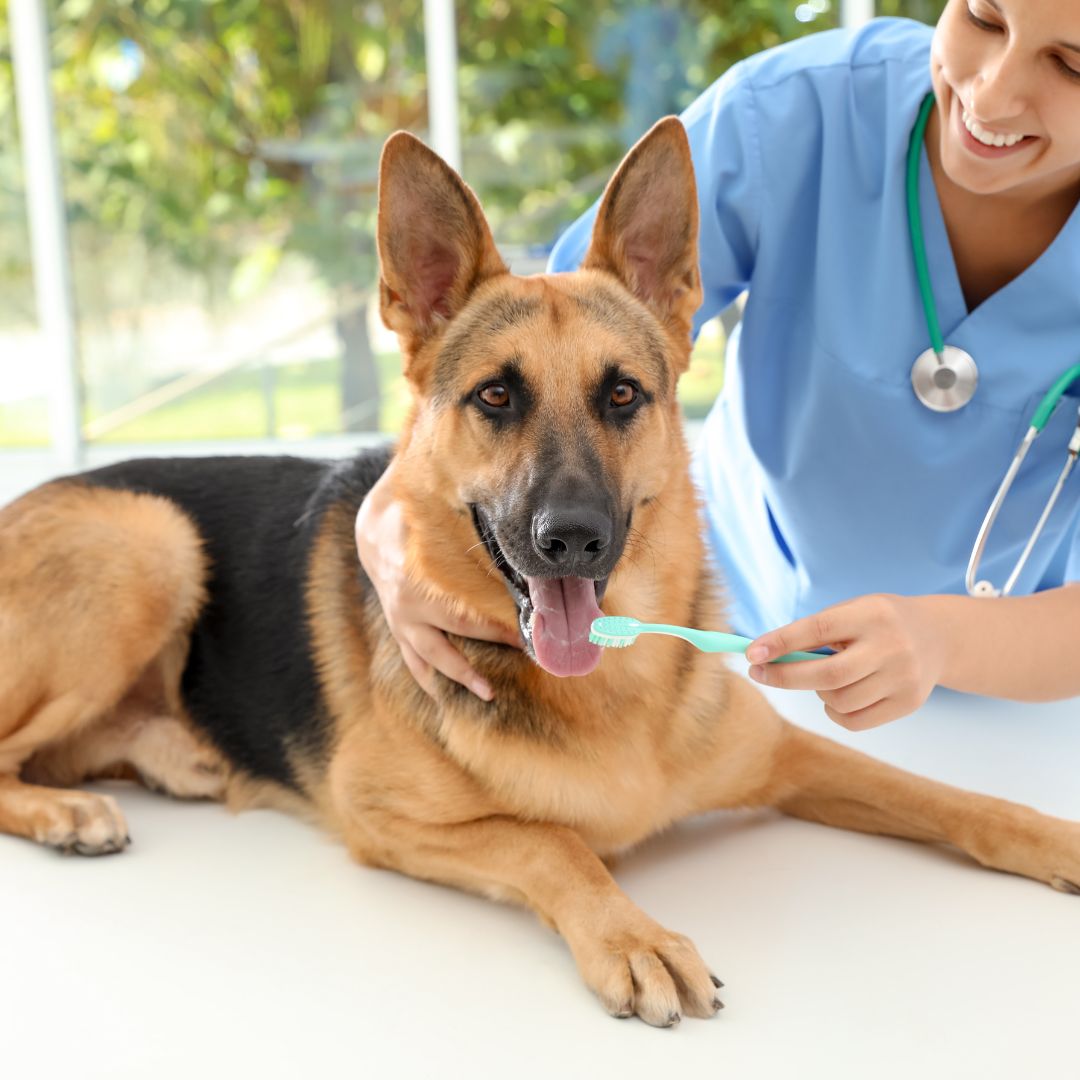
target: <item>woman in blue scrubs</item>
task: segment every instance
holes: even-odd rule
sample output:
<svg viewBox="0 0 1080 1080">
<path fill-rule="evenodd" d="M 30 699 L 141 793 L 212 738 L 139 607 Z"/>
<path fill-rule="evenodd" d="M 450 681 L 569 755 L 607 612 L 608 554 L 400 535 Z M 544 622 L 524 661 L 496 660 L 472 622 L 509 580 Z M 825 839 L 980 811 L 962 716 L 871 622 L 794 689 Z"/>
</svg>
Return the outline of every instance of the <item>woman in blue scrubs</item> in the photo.
<svg viewBox="0 0 1080 1080">
<path fill-rule="evenodd" d="M 758 637 L 747 653 L 758 682 L 818 691 L 831 718 L 851 729 L 869 728 L 912 712 L 936 685 L 1025 701 L 1080 695 L 1079 632 L 1080 490 L 1068 484 L 1014 590 L 1021 595 L 990 600 L 964 596 L 964 573 L 979 524 L 1042 395 L 1080 355 L 1080 0 L 951 0 L 935 30 L 905 20 L 878 20 L 859 31 L 819 33 L 737 64 L 683 115 L 694 157 L 701 212 L 702 324 L 748 289 L 743 322 L 730 344 L 724 389 L 705 426 L 694 461 L 713 551 L 726 576 L 734 629 Z M 489 696 L 438 628 L 467 632 L 404 591 L 401 571 L 384 555 L 396 515 L 376 490 L 358 519 L 358 549 L 415 675 L 425 684 L 434 668 Z M 905 195 L 905 159 L 920 106 L 931 90 L 936 97 L 918 162 L 917 195 L 937 315 L 947 344 L 968 351 L 978 364 L 978 387 L 968 404 L 949 413 L 930 410 L 912 391 L 911 364 L 931 344 L 911 251 Z M 1061 468 L 1080 398 L 1066 398 L 1030 451 L 989 541 L 979 574 L 999 584 L 1009 576 Z M 595 207 L 560 238 L 550 269 L 572 270 L 587 247 Z M 839 650 L 828 660 L 763 667 L 776 654 L 824 646 Z"/>
</svg>

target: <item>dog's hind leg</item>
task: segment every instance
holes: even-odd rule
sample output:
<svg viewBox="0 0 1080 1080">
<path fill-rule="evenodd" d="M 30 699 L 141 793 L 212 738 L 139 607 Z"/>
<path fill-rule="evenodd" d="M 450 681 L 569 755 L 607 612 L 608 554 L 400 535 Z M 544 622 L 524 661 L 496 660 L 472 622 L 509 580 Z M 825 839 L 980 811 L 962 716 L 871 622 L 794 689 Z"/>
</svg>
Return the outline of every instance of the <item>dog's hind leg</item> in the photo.
<svg viewBox="0 0 1080 1080">
<path fill-rule="evenodd" d="M 20 778 L 23 766 L 42 753 L 62 753 L 66 743 L 88 743 L 99 729 L 106 738 L 116 710 L 149 670 L 180 650 L 203 599 L 205 569 L 200 540 L 192 523 L 172 503 L 150 496 L 91 487 L 76 481 L 60 481 L 38 489 L 0 511 L 0 830 L 87 855 L 119 850 L 126 841 L 127 830 L 112 798 L 24 783 Z"/>
<path fill-rule="evenodd" d="M 1045 815 L 1023 805 L 967 791 L 915 775 L 782 721 L 761 788 L 738 802 L 742 805 L 771 805 L 788 815 L 841 828 L 955 846 L 987 867 L 1034 878 L 1065 892 L 1080 893 L 1080 824 Z M 745 708 L 773 710 L 751 684 L 740 681 L 735 693 L 747 691 Z"/>
</svg>

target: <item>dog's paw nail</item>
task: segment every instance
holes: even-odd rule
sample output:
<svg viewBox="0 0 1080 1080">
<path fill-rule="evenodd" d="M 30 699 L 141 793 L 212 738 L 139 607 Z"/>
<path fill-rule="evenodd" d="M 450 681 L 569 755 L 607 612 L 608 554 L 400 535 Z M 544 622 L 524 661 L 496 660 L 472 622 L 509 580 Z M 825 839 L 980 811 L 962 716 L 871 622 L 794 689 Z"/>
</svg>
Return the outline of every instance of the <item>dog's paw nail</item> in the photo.
<svg viewBox="0 0 1080 1080">
<path fill-rule="evenodd" d="M 1080 885 L 1064 878 L 1056 877 L 1051 880 L 1052 887 L 1059 891 L 1076 895 L 1080 895 Z"/>
<path fill-rule="evenodd" d="M 715 988 L 722 988 L 724 985 L 724 983 L 714 975 L 710 973 L 710 978 Z"/>
<path fill-rule="evenodd" d="M 718 1012 L 724 1008 L 724 1003 L 717 998 L 713 998 L 712 1004 L 714 1012 Z"/>
<path fill-rule="evenodd" d="M 682 1018 L 679 1012 L 675 1011 L 668 1015 L 667 1022 L 663 1025 L 666 1027 L 672 1027 L 676 1026 L 680 1023 Z"/>
</svg>

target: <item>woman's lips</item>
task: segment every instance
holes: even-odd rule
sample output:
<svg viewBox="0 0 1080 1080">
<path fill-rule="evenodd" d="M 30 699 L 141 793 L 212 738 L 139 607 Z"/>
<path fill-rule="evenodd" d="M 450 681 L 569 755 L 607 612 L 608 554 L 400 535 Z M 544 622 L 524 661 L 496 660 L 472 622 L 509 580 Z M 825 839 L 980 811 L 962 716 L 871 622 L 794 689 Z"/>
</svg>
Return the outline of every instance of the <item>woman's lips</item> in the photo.
<svg viewBox="0 0 1080 1080">
<path fill-rule="evenodd" d="M 989 146 L 977 139 L 968 129 L 963 120 L 962 108 L 959 103 L 958 99 L 954 99 L 953 115 L 953 126 L 964 149 L 978 157 L 989 159 L 997 159 L 1013 155 L 1022 151 L 1030 146 L 1037 140 L 1038 136 L 1027 136 L 1011 146 Z"/>
</svg>

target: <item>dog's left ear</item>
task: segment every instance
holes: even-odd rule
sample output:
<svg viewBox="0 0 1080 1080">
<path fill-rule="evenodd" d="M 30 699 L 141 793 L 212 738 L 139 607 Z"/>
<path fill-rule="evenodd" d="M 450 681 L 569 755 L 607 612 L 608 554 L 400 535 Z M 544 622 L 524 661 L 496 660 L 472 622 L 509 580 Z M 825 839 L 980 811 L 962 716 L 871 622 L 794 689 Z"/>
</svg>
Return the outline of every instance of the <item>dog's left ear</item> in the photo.
<svg viewBox="0 0 1080 1080">
<path fill-rule="evenodd" d="M 685 129 L 676 117 L 661 119 L 632 147 L 606 188 L 594 225 L 589 248 L 581 264 L 583 269 L 601 269 L 615 274 L 635 295 L 650 307 L 663 323 L 673 322 L 680 332 L 690 332 L 693 314 L 702 302 L 697 246 L 698 230 L 698 207 L 691 155 Z"/>
<path fill-rule="evenodd" d="M 495 246 L 490 230 L 475 195 L 441 158 L 408 132 L 399 131 L 386 140 L 380 162 L 377 239 L 380 268 L 380 308 L 385 325 L 404 338 L 406 357 L 463 307 L 470 293 L 485 279 L 508 271 Z"/>
</svg>

